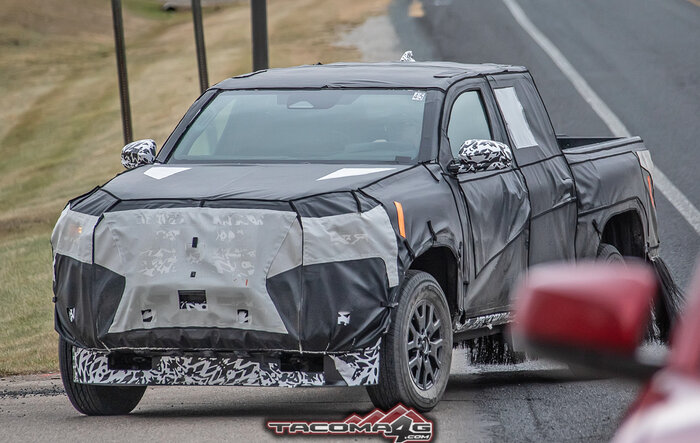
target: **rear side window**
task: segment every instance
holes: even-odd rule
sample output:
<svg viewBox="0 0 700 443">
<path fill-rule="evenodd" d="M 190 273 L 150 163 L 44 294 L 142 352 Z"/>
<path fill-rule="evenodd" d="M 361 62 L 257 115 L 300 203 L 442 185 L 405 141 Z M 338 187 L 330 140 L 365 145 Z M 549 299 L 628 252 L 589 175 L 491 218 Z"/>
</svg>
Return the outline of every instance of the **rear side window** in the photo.
<svg viewBox="0 0 700 443">
<path fill-rule="evenodd" d="M 452 107 L 447 131 L 453 157 L 457 157 L 460 148 L 466 140 L 475 139 L 491 140 L 492 137 L 482 100 L 478 91 L 467 91 L 458 96 Z"/>
<path fill-rule="evenodd" d="M 504 118 L 510 136 L 516 148 L 523 148 L 537 146 L 537 143 L 525 115 L 523 107 L 513 86 L 494 90 L 495 96 Z"/>
</svg>

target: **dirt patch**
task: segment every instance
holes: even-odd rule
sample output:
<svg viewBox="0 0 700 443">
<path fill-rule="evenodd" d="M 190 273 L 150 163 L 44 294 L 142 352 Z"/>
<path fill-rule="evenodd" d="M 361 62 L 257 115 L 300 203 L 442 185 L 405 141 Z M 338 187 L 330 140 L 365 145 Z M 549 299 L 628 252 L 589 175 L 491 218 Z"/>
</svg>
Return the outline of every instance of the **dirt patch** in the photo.
<svg viewBox="0 0 700 443">
<path fill-rule="evenodd" d="M 47 374 L 42 374 L 23 376 L 0 377 L 0 398 L 22 398 L 32 396 L 51 396 L 62 395 L 65 393 L 59 373 L 49 373 Z"/>
</svg>

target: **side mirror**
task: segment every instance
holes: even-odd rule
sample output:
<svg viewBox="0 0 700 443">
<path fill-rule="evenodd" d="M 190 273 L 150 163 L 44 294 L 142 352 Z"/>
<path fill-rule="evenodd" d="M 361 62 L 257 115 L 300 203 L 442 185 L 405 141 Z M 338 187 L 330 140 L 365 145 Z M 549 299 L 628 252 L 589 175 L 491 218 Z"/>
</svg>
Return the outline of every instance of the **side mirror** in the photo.
<svg viewBox="0 0 700 443">
<path fill-rule="evenodd" d="M 510 168 L 512 164 L 512 153 L 510 148 L 506 145 L 502 143 L 490 140 L 468 140 L 463 143 L 460 149 L 458 156 L 448 167 L 449 172 L 455 173 L 468 172 L 477 172 Z"/>
<path fill-rule="evenodd" d="M 128 144 L 121 150 L 121 164 L 127 169 L 132 169 L 140 166 L 154 163 L 156 156 L 156 144 L 154 140 L 150 139 L 143 139 Z"/>
<path fill-rule="evenodd" d="M 642 361 L 637 355 L 637 351 L 645 336 L 649 324 L 651 307 L 657 292 L 657 279 L 652 269 L 640 263 L 614 264 L 600 264 L 590 263 L 579 265 L 563 264 L 534 267 L 514 292 L 516 311 L 512 332 L 519 337 L 531 351 L 571 363 L 630 377 L 645 379 L 659 369 L 660 364 Z"/>
</svg>

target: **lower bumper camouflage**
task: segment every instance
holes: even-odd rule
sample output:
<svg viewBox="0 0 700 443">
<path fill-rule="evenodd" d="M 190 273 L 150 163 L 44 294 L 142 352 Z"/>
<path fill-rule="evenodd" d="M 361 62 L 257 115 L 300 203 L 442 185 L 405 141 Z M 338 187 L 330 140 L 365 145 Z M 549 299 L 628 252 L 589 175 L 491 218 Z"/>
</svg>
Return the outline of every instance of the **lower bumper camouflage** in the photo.
<svg viewBox="0 0 700 443">
<path fill-rule="evenodd" d="M 152 358 L 151 369 L 117 369 L 110 366 L 109 354 L 77 347 L 73 347 L 73 366 L 74 382 L 84 384 L 113 385 L 181 385 L 204 386 L 260 386 L 283 387 L 322 386 L 351 386 L 372 385 L 378 383 L 380 341 L 375 346 L 357 351 L 339 354 L 323 354 L 323 370 L 318 372 L 298 370 L 283 370 L 279 361 L 263 361 L 259 358 L 242 357 L 161 356 Z"/>
</svg>

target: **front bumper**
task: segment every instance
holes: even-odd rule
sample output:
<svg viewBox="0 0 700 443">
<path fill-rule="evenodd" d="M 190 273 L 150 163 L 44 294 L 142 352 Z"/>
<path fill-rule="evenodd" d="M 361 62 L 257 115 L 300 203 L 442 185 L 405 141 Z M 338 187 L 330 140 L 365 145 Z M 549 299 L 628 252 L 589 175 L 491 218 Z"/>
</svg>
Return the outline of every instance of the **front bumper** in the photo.
<svg viewBox="0 0 700 443">
<path fill-rule="evenodd" d="M 291 203 L 267 202 L 263 208 L 239 201 L 120 201 L 112 200 L 95 207 L 109 196 L 98 190 L 82 200 L 72 202 L 63 212 L 53 233 L 56 328 L 60 335 L 78 347 L 103 352 L 115 351 L 165 355 L 180 352 L 263 352 L 346 353 L 366 349 L 376 343 L 388 326 L 390 306 L 399 284 L 397 235 L 384 208 L 370 199 L 334 196 L 332 212 L 324 199 L 311 198 Z"/>
<path fill-rule="evenodd" d="M 250 357 L 162 356 L 147 358 L 151 364 L 149 369 L 119 369 L 115 368 L 108 354 L 77 347 L 73 347 L 73 374 L 75 383 L 105 385 L 180 385 L 203 386 L 259 386 L 282 387 L 337 386 L 353 386 L 372 385 L 377 383 L 379 370 L 379 351 L 380 341 L 375 346 L 354 352 L 318 355 L 323 362 L 321 370 L 287 370 L 278 357 L 272 356 L 268 358 L 262 356 Z"/>
</svg>

